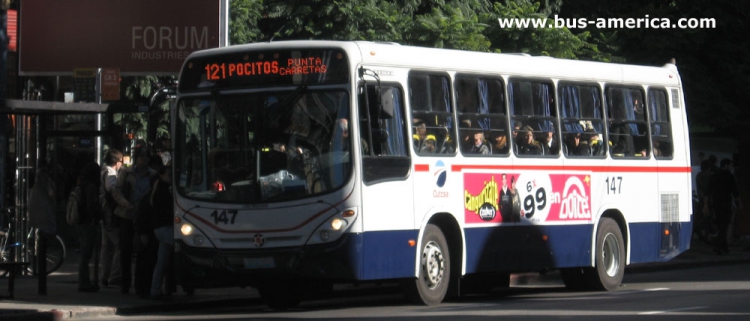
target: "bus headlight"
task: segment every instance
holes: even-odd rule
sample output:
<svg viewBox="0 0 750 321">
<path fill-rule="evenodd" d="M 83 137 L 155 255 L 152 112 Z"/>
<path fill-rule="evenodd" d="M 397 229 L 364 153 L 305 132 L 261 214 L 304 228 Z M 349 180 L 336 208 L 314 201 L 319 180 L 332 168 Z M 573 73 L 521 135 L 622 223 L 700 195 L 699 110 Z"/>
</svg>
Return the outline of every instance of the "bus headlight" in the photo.
<svg viewBox="0 0 750 321">
<path fill-rule="evenodd" d="M 308 240 L 307 244 L 319 244 L 334 241 L 340 238 L 350 225 L 356 218 L 356 212 L 353 210 L 346 210 L 331 217 L 317 228 L 318 229 L 313 233 L 311 238 Z"/>
<path fill-rule="evenodd" d="M 334 231 L 338 231 L 342 229 L 346 224 L 346 221 L 342 219 L 338 218 L 334 218 L 331 222 L 331 226 Z"/>
<path fill-rule="evenodd" d="M 212 247 L 212 244 L 204 234 L 192 224 L 186 221 L 187 220 L 183 220 L 179 226 L 179 234 L 175 236 L 181 238 L 185 244 L 185 245 L 195 247 Z"/>
<path fill-rule="evenodd" d="M 194 229 L 192 225 L 188 223 L 183 223 L 180 228 L 180 230 L 183 236 L 188 236 L 192 234 Z"/>
</svg>

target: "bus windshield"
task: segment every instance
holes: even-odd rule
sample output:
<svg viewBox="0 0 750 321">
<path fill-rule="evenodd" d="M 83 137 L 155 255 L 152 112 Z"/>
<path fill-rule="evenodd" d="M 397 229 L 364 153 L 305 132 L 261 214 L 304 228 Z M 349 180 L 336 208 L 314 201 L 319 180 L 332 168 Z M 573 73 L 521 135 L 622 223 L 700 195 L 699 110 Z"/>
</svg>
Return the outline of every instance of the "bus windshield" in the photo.
<svg viewBox="0 0 750 321">
<path fill-rule="evenodd" d="M 300 86 L 291 91 L 263 92 L 216 96 L 188 97 L 178 102 L 175 120 L 175 153 L 174 162 L 178 193 L 186 197 L 210 201 L 236 203 L 255 203 L 294 200 L 332 191 L 342 186 L 351 175 L 351 167 L 349 119 L 349 95 L 346 91 L 337 89 L 315 90 Z"/>
</svg>

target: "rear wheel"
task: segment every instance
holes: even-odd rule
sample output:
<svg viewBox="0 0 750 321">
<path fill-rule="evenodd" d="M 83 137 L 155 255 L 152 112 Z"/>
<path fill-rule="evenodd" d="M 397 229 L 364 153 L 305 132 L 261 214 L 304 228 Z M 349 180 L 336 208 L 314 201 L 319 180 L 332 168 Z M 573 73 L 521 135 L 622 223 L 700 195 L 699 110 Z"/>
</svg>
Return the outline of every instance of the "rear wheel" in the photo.
<svg viewBox="0 0 750 321">
<path fill-rule="evenodd" d="M 625 265 L 625 251 L 622 233 L 618 225 L 613 219 L 605 217 L 601 219 L 597 233 L 595 259 L 595 271 L 592 273 L 587 273 L 591 286 L 596 289 L 609 291 L 614 290 L 621 284 L 624 275 Z"/>
<path fill-rule="evenodd" d="M 433 224 L 428 224 L 425 229 L 420 248 L 419 272 L 417 278 L 405 281 L 404 288 L 406 296 L 412 301 L 418 304 L 431 305 L 436 305 L 442 302 L 446 295 L 448 288 L 450 277 L 451 268 L 450 261 L 450 255 L 445 236 L 439 228 Z"/>
</svg>

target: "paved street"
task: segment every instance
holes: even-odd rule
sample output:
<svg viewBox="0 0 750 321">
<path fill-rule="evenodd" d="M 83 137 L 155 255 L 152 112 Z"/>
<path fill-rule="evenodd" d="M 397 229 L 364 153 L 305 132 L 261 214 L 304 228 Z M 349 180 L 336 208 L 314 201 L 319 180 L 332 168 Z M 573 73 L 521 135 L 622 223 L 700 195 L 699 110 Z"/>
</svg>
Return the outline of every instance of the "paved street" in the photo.
<svg viewBox="0 0 750 321">
<path fill-rule="evenodd" d="M 115 315 L 133 315 L 182 310 L 196 310 L 204 308 L 214 308 L 252 302 L 258 303 L 258 295 L 254 289 L 231 288 L 206 290 L 199 288 L 192 297 L 179 291 L 170 301 L 158 301 L 143 299 L 132 293 L 127 295 L 120 294 L 119 288 L 102 288 L 98 293 L 81 293 L 77 291 L 77 252 L 71 248 L 64 264 L 61 269 L 48 277 L 48 295 L 38 295 L 37 279 L 28 275 L 16 278 L 14 299 L 0 299 L 0 320 L 47 320 Z M 710 247 L 695 240 L 691 249 L 669 262 L 663 263 L 636 265 L 628 267 L 627 273 L 635 273 L 647 271 L 743 262 L 750 262 L 750 252 L 741 251 L 750 241 L 746 241 L 733 245 L 731 253 L 725 255 L 716 255 Z M 559 282 L 559 276 L 554 272 L 543 275 L 535 273 L 513 274 L 512 285 L 519 285 L 542 282 Z M 0 280 L 0 294 L 7 295 L 8 283 L 7 277 Z"/>
</svg>

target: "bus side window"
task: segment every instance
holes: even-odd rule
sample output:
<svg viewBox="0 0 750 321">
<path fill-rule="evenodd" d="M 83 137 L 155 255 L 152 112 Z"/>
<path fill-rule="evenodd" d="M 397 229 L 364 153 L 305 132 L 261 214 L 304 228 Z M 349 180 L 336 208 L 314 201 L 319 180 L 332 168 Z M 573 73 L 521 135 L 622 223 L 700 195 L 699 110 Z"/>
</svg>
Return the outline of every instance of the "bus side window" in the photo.
<svg viewBox="0 0 750 321">
<path fill-rule="evenodd" d="M 655 158 L 671 158 L 673 155 L 673 139 L 671 131 L 671 126 L 668 107 L 667 94 L 665 90 L 660 88 L 649 88 L 648 93 L 648 110 L 651 132 L 652 150 Z"/>
<path fill-rule="evenodd" d="M 647 159 L 650 155 L 650 144 L 648 134 L 648 127 L 646 121 L 645 108 L 643 102 L 644 95 L 642 89 L 633 87 L 626 87 L 612 86 L 607 88 L 607 97 L 609 124 L 608 126 L 610 150 L 613 158 L 634 157 L 641 159 Z"/>
<path fill-rule="evenodd" d="M 556 105 L 554 99 L 553 85 L 547 81 L 516 79 L 510 79 L 508 87 L 508 96 L 511 120 L 516 128 L 516 124 L 522 124 L 518 134 L 514 134 L 514 149 L 517 155 L 544 156 L 557 157 L 559 153 L 560 140 L 559 133 L 555 125 L 557 121 Z"/>
<path fill-rule="evenodd" d="M 408 81 L 409 87 L 413 135 L 412 133 L 413 148 L 416 154 L 422 156 L 455 154 L 455 142 L 453 138 L 455 134 L 451 98 L 451 91 L 449 79 L 446 74 L 437 74 L 418 72 L 411 72 Z"/>
<path fill-rule="evenodd" d="M 606 153 L 606 148 L 603 142 L 604 124 L 603 117 L 601 93 L 599 86 L 595 84 L 581 84 L 569 82 L 560 82 L 558 89 L 558 94 L 560 106 L 563 155 L 574 158 L 603 157 Z"/>
<path fill-rule="evenodd" d="M 462 154 L 474 156 L 487 156 L 498 155 L 507 156 L 509 149 L 509 133 L 507 129 L 507 118 L 505 108 L 505 97 L 503 81 L 499 78 L 487 78 L 461 74 L 456 77 L 455 88 L 460 131 L 459 142 Z"/>
</svg>

